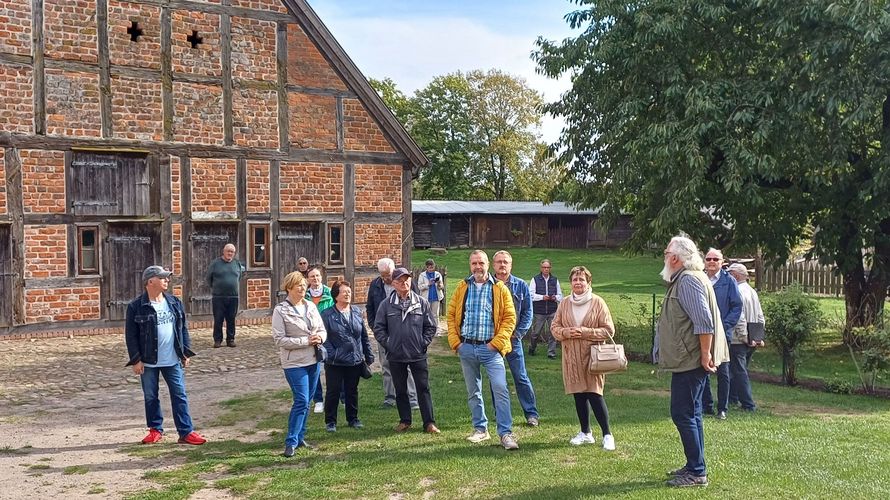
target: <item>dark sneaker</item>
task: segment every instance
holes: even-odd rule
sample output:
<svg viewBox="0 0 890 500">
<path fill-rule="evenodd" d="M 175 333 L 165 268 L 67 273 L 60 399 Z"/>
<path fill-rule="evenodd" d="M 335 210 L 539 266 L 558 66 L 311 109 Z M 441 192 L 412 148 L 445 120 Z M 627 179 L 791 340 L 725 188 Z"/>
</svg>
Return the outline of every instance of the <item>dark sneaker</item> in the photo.
<svg viewBox="0 0 890 500">
<path fill-rule="evenodd" d="M 528 417 L 526 422 L 529 427 L 538 427 L 539 425 L 539 420 L 537 417 L 531 416 L 532 417 Z"/>
<path fill-rule="evenodd" d="M 556 359 L 557 356 L 554 354 L 548 354 L 548 359 Z"/>
<path fill-rule="evenodd" d="M 179 444 L 200 445 L 206 443 L 206 439 L 199 434 L 193 431 L 185 436 L 179 438 L 178 442 Z"/>
<path fill-rule="evenodd" d="M 326 425 L 326 431 L 332 433 L 337 431 L 337 428 L 335 423 L 329 423 L 327 424 Z"/>
<path fill-rule="evenodd" d="M 357 429 L 361 429 L 364 427 L 362 422 L 359 420 L 355 420 L 347 424 L 349 425 L 347 426 Z"/>
<path fill-rule="evenodd" d="M 666 481 L 667 486 L 682 488 L 691 487 L 706 487 L 708 484 L 707 476 L 695 476 L 687 474 L 685 475 L 679 475 L 670 480 Z"/>
<path fill-rule="evenodd" d="M 230 340 L 226 340 L 228 341 L 226 343 L 228 347 L 232 348 L 236 347 L 236 343 L 235 343 L 234 339 Z"/>
<path fill-rule="evenodd" d="M 150 428 L 147 436 L 142 439 L 142 444 L 153 444 L 161 441 L 163 437 L 163 433 L 156 429 Z"/>
<path fill-rule="evenodd" d="M 671 477 L 683 475 L 688 475 L 689 473 L 688 469 L 685 466 L 678 469 L 668 472 L 667 475 Z"/>
<path fill-rule="evenodd" d="M 294 446 L 287 445 L 285 448 L 283 455 L 286 457 L 293 457 L 293 456 L 295 452 L 295 448 Z"/>
<path fill-rule="evenodd" d="M 727 412 L 723 411 L 717 412 L 716 419 L 721 420 L 726 420 L 727 418 Z"/>
<path fill-rule="evenodd" d="M 222 346 L 222 342 L 220 341 L 215 341 L 213 345 L 213 348 L 220 348 Z"/>
</svg>

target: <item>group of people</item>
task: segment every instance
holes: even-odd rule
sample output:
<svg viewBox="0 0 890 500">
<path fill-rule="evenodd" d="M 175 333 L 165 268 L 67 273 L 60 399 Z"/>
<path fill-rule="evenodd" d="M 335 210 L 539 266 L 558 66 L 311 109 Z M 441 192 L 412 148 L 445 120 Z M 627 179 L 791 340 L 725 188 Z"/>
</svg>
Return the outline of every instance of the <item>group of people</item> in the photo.
<svg viewBox="0 0 890 500">
<path fill-rule="evenodd" d="M 394 430 L 400 433 L 412 429 L 412 410 L 419 410 L 423 433 L 438 434 L 430 390 L 427 351 L 438 331 L 439 304 L 445 297 L 444 280 L 431 260 L 414 284 L 411 272 L 385 257 L 377 262 L 379 274 L 368 286 L 365 313 L 352 303 L 353 286 L 339 279 L 329 287 L 323 283 L 321 269 L 309 269 L 307 260 L 300 258 L 297 270 L 284 277 L 281 288 L 288 296 L 272 310 L 272 335 L 293 397 L 283 455 L 291 457 L 299 447 L 311 447 L 304 441 L 312 399 L 321 402 L 319 376 L 324 367 L 326 386 L 323 408 L 327 432 L 336 432 L 338 405 L 344 401 L 347 426 L 363 428 L 358 415 L 358 383 L 376 359 L 380 359 L 384 381 L 384 405 L 397 407 L 399 421 Z M 505 250 L 494 253 L 492 275 L 487 253 L 478 249 L 469 254 L 469 276 L 458 281 L 446 309 L 448 344 L 459 358 L 466 386 L 472 429 L 466 440 L 479 444 L 491 439 L 485 408 L 482 371 L 486 371 L 495 412 L 495 428 L 501 444 L 506 450 L 518 450 L 506 373 L 508 364 L 527 426 L 536 427 L 540 424 L 534 389 L 526 371 L 522 339 L 531 331 L 530 356 L 541 340 L 548 344 L 548 357 L 555 358 L 557 346 L 561 346 L 564 393 L 573 395 L 580 429 L 569 441 L 573 446 L 596 443 L 590 424 L 591 411 L 599 426 L 604 450 L 615 450 L 604 393 L 605 374 L 589 371 L 592 345 L 612 340 L 616 331 L 607 303 L 591 291 L 592 273 L 584 266 L 573 267 L 569 274 L 571 293 L 564 298 L 548 259 L 541 262 L 541 273 L 527 283 L 512 274 L 512 256 Z M 665 248 L 662 277 L 668 285 L 658 324 L 653 354 L 661 369 L 672 373 L 670 413 L 680 435 L 687 463 L 670 473 L 669 486 L 706 486 L 702 413 L 712 413 L 724 420 L 732 403 L 752 412 L 755 408 L 746 369 L 758 341 L 748 338 L 749 325 L 763 325 L 764 320 L 756 292 L 747 284 L 748 271 L 739 263 L 724 269 L 721 251 L 711 248 L 703 259 L 693 241 L 678 235 Z M 167 292 L 170 272 L 152 265 L 142 273 L 146 292 L 128 305 L 126 339 L 133 371 L 141 376 L 149 433 L 142 443 L 156 443 L 164 437 L 158 393 L 159 375 L 163 375 L 170 389 L 174 418 L 181 443 L 202 444 L 206 440 L 192 429 L 182 371 L 192 355 L 183 307 L 179 299 Z M 710 403 L 709 374 L 718 374 L 717 404 Z M 214 346 L 221 346 L 222 326 L 214 323 Z M 228 305 L 220 305 L 220 317 L 227 322 L 231 316 Z M 231 264 L 234 254 L 227 246 L 220 260 Z M 369 340 L 368 326 L 379 346 L 376 358 Z M 208 272 L 208 282 L 235 279 Z M 236 266 L 215 265 L 223 273 L 234 273 Z M 227 332 L 227 344 L 234 347 L 234 332 Z"/>
</svg>

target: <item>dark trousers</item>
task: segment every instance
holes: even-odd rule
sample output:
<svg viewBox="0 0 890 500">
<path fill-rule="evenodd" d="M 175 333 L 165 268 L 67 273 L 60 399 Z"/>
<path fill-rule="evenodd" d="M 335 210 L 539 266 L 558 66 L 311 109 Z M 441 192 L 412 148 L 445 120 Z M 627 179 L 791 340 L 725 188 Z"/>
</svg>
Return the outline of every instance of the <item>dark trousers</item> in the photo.
<svg viewBox="0 0 890 500">
<path fill-rule="evenodd" d="M 686 372 L 673 373 L 671 381 L 670 409 L 672 419 L 679 433 L 686 458 L 685 468 L 694 476 L 706 476 L 706 470 L 704 451 L 704 441 L 702 411 L 702 395 L 705 389 L 706 373 L 703 368 L 697 368 Z"/>
<path fill-rule="evenodd" d="M 396 405 L 399 413 L 400 423 L 410 424 L 412 421 L 411 406 L 408 393 L 408 384 L 409 368 L 416 390 L 418 403 L 424 427 L 435 422 L 428 379 L 429 373 L 427 359 L 409 362 L 398 362 L 390 359 L 389 361 L 392 378 L 396 393 Z"/>
<path fill-rule="evenodd" d="M 753 400 L 748 371 L 748 365 L 751 355 L 755 349 L 745 344 L 732 344 L 730 347 L 731 363 L 730 361 L 731 377 L 730 404 L 740 403 L 744 410 L 754 410 L 756 406 Z"/>
<path fill-rule="evenodd" d="M 360 378 L 361 365 L 346 366 L 325 365 L 326 383 L 326 397 L 324 405 L 325 419 L 325 424 L 336 424 L 341 388 L 345 391 L 345 412 L 347 423 L 352 423 L 358 420 L 358 386 Z"/>
<path fill-rule="evenodd" d="M 238 311 L 239 303 L 238 297 L 212 297 L 212 308 L 214 320 L 213 327 L 213 338 L 215 342 L 222 342 L 223 338 L 222 329 L 224 320 L 226 324 L 226 340 L 234 340 L 235 334 L 235 318 Z"/>
<path fill-rule="evenodd" d="M 590 392 L 574 393 L 573 395 L 576 407 L 576 412 L 578 416 L 582 432 L 586 433 L 590 433 L 590 409 L 592 409 L 595 417 L 601 429 L 603 436 L 611 434 L 609 423 L 608 410 L 602 395 Z"/>
<path fill-rule="evenodd" d="M 717 398 L 716 411 L 728 411 L 731 381 L 730 362 L 726 362 L 717 367 Z M 714 403 L 711 390 L 710 375 L 706 379 L 705 389 L 703 395 L 703 408 L 710 413 L 714 411 Z"/>
</svg>

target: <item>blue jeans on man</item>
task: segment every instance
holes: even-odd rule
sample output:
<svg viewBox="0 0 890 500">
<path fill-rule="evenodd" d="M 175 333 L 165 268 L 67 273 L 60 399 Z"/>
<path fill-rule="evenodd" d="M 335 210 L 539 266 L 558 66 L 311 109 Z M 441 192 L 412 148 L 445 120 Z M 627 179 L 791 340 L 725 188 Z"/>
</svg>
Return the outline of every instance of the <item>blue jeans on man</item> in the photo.
<svg viewBox="0 0 890 500">
<path fill-rule="evenodd" d="M 319 375 L 318 362 L 304 367 L 298 367 L 285 369 L 284 374 L 293 394 L 293 402 L 288 421 L 288 430 L 285 445 L 296 447 L 303 445 L 308 421 L 310 394 L 318 382 Z"/>
<path fill-rule="evenodd" d="M 717 367 L 717 399 L 716 412 L 727 412 L 729 404 L 731 382 L 730 363 L 723 363 Z M 714 413 L 714 402 L 711 390 L 710 376 L 706 377 L 705 388 L 703 395 L 703 405 L 705 413 Z"/>
<path fill-rule="evenodd" d="M 173 415 L 177 431 L 180 437 L 184 437 L 193 431 L 193 426 L 189 411 L 189 405 L 185 387 L 184 371 L 180 363 L 171 366 L 159 367 L 153 367 L 145 366 L 144 371 L 140 378 L 144 395 L 144 399 L 147 427 L 163 432 L 163 416 L 158 394 L 159 390 L 159 379 L 162 374 L 168 387 L 170 395 Z"/>
<path fill-rule="evenodd" d="M 505 356 L 505 359 L 510 368 L 517 394 L 518 399 L 526 418 L 540 418 L 536 406 L 536 396 L 530 380 L 528 376 L 524 358 L 523 348 L 521 339 L 517 338 L 511 338 L 512 351 Z"/>
<path fill-rule="evenodd" d="M 730 344 L 730 351 L 731 384 L 730 395 L 730 403 L 736 403 L 740 404 L 743 410 L 751 411 L 755 410 L 756 406 L 753 399 L 748 370 L 748 365 L 751 355 L 755 349 L 745 344 Z"/>
<path fill-rule="evenodd" d="M 458 349 L 459 356 L 468 394 L 468 405 L 471 412 L 474 429 L 482 431 L 487 431 L 488 420 L 485 413 L 482 389 L 482 381 L 481 368 L 485 368 L 489 378 L 494 401 L 495 415 L 498 435 L 502 436 L 512 431 L 512 420 L 510 395 L 506 380 L 506 369 L 504 359 L 498 351 L 493 350 L 486 344 L 475 345 L 468 343 L 462 343 Z"/>
<path fill-rule="evenodd" d="M 707 372 L 702 368 L 697 368 L 689 371 L 673 373 L 671 381 L 670 409 L 672 419 L 680 435 L 686 458 L 685 468 L 694 476 L 707 476 L 704 454 L 704 440 L 702 410 L 702 395 L 705 390 Z"/>
</svg>

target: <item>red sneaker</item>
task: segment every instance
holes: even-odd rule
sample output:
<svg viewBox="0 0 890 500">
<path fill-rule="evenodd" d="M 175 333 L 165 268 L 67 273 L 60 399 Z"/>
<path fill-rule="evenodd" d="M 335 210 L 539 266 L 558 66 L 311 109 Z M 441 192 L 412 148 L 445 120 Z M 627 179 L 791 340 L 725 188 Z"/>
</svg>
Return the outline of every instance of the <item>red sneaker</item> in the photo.
<svg viewBox="0 0 890 500">
<path fill-rule="evenodd" d="M 141 440 L 142 444 L 153 444 L 158 442 L 162 440 L 163 436 L 162 432 L 156 429 L 150 428 L 147 436 Z"/>
<path fill-rule="evenodd" d="M 187 435 L 179 438 L 178 443 L 180 444 L 201 445 L 206 443 L 206 439 L 197 433 L 193 431 Z"/>
</svg>

